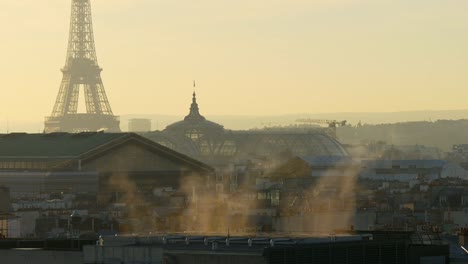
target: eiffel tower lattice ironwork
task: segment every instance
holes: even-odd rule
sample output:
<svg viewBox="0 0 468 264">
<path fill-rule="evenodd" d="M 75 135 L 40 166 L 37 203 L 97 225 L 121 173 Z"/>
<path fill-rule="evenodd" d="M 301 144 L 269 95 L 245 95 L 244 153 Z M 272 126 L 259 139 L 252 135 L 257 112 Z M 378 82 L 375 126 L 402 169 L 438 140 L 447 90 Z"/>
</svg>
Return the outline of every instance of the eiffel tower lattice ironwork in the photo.
<svg viewBox="0 0 468 264">
<path fill-rule="evenodd" d="M 100 73 L 102 70 L 98 65 L 94 41 L 92 21 L 90 0 L 72 0 L 72 6 L 69 38 L 66 62 L 65 66 L 62 70 L 63 76 L 59 91 L 51 116 L 46 117 L 44 132 L 48 133 L 53 132 L 73 132 L 94 131 L 103 130 L 111 132 L 119 132 L 119 118 L 113 115 L 109 102 L 106 95 Z M 86 108 L 86 113 L 78 113 L 79 91 L 83 89 Z"/>
</svg>

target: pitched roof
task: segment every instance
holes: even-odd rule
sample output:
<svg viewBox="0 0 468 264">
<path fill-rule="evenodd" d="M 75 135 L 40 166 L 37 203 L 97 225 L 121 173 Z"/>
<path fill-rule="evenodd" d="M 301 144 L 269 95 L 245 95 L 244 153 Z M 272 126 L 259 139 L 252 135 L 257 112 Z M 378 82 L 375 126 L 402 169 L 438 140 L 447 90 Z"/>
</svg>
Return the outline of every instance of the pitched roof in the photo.
<svg viewBox="0 0 468 264">
<path fill-rule="evenodd" d="M 71 157 L 75 157 L 99 147 L 105 144 L 126 136 L 128 134 L 120 133 L 106 133 L 94 132 L 92 133 L 80 133 L 76 134 L 64 133 L 37 134 L 15 133 L 0 135 L 0 157 L 21 157 L 25 158 L 30 157 L 47 157 L 52 158 Z"/>
<path fill-rule="evenodd" d="M 205 171 L 213 171 L 213 168 L 199 161 L 182 154 L 136 134 L 132 133 L 114 133 L 92 132 L 86 132 L 77 134 L 67 133 L 33 134 L 20 133 L 16 133 L 0 135 L 0 159 L 41 159 L 58 160 L 89 159 L 96 155 L 98 155 L 130 140 L 135 141 L 147 147 L 154 152 L 160 153 L 171 159 L 176 160 Z"/>
</svg>

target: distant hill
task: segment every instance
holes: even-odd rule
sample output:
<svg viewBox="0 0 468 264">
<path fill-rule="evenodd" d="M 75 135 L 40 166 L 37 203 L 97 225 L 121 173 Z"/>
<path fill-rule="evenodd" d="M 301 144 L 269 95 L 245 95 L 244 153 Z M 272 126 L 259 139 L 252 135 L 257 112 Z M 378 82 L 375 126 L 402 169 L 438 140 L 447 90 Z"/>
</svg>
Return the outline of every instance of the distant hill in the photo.
<svg viewBox="0 0 468 264">
<path fill-rule="evenodd" d="M 364 125 L 360 126 L 348 126 L 337 128 L 337 136 L 342 143 L 351 144 L 356 144 L 383 141 L 388 144 L 399 145 L 422 145 L 436 147 L 444 151 L 449 151 L 454 144 L 468 144 L 468 119 L 463 119 L 459 120 L 440 120 L 433 122 L 426 121 L 412 122 L 405 122 L 390 124 Z"/>
<path fill-rule="evenodd" d="M 456 120 L 468 118 L 468 110 L 448 110 L 446 111 L 416 111 L 394 112 L 377 112 L 373 113 L 363 112 L 333 113 L 310 113 L 269 116 L 256 116 L 216 115 L 204 115 L 210 120 L 221 124 L 229 129 L 240 130 L 256 128 L 261 128 L 271 126 L 287 125 L 294 124 L 297 119 L 304 118 L 340 120 L 347 120 L 350 124 L 355 125 L 360 122 L 363 124 L 373 124 L 392 123 L 418 121 L 434 121 L 447 119 L 452 120 Z M 132 115 L 121 115 L 121 128 L 127 131 L 128 123 L 128 119 L 133 118 L 148 118 L 153 120 L 153 128 L 160 130 L 166 128 L 164 127 L 173 122 L 182 120 L 184 116 L 165 115 L 153 114 L 155 115 L 141 114 L 143 115 L 134 114 Z"/>
</svg>

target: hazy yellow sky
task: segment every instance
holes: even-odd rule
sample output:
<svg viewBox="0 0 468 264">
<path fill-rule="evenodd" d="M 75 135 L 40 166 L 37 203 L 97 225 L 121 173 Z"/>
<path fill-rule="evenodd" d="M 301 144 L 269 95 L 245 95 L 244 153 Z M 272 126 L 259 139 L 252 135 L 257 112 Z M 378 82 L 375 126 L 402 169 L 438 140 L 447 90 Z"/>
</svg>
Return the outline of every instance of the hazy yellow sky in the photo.
<svg viewBox="0 0 468 264">
<path fill-rule="evenodd" d="M 171 0 L 92 0 L 97 53 L 104 84 L 115 115 L 156 113 L 182 116 L 188 112 L 192 90 L 192 80 L 196 79 L 201 111 L 203 115 L 270 115 L 294 113 L 460 109 L 468 109 L 468 1 L 463 0 Z M 51 112 L 62 76 L 59 68 L 64 67 L 70 12 L 70 0 L 1 0 L 0 19 L 0 56 L 1 86 L 0 117 L 18 120 L 41 120 Z"/>
</svg>

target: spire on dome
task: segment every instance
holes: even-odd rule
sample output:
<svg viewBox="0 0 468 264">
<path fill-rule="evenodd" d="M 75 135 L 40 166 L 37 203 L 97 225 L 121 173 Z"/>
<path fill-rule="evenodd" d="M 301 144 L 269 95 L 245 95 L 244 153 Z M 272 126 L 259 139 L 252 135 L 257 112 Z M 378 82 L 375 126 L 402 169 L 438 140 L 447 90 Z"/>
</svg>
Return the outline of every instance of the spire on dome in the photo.
<svg viewBox="0 0 468 264">
<path fill-rule="evenodd" d="M 192 102 L 189 115 L 184 118 L 184 120 L 205 120 L 205 118 L 199 114 L 199 109 L 196 97 L 196 93 L 194 90 L 193 95 Z M 194 88 L 195 86 L 195 80 L 194 82 Z"/>
</svg>

